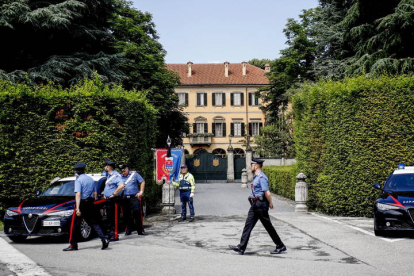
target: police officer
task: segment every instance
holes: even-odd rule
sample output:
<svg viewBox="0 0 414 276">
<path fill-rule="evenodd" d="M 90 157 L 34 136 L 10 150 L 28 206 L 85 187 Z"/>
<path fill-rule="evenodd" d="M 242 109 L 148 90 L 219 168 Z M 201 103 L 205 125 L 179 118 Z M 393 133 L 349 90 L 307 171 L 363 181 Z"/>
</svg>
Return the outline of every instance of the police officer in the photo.
<svg viewBox="0 0 414 276">
<path fill-rule="evenodd" d="M 125 186 L 124 191 L 123 202 L 123 206 L 124 216 L 126 224 L 126 230 L 125 235 L 127 236 L 131 234 L 135 225 L 137 230 L 138 235 L 147 235 L 143 228 L 142 219 L 143 221 L 141 203 L 143 197 L 145 186 L 145 181 L 140 174 L 135 171 L 129 171 L 129 164 L 124 164 L 120 166 L 123 181 Z"/>
<path fill-rule="evenodd" d="M 188 168 L 187 165 L 181 165 L 181 172 L 179 178 L 179 183 L 175 182 L 171 183 L 175 186 L 178 186 L 180 191 L 180 198 L 182 205 L 181 221 L 187 220 L 186 219 L 186 212 L 187 214 L 186 206 L 188 202 L 188 204 L 190 212 L 190 217 L 189 222 L 195 221 L 194 220 L 195 213 L 194 211 L 193 200 L 195 188 L 195 180 L 192 174 L 188 172 Z"/>
<path fill-rule="evenodd" d="M 106 174 L 107 172 L 107 178 L 104 190 L 104 197 L 106 200 L 106 205 L 108 228 L 108 238 L 112 241 L 119 241 L 118 222 L 119 211 L 120 199 L 120 195 L 124 187 L 124 182 L 121 176 L 115 169 L 115 163 L 109 160 L 105 160 L 106 164 L 105 169 Z"/>
<path fill-rule="evenodd" d="M 107 239 L 98 223 L 99 219 L 99 215 L 98 211 L 94 206 L 94 201 L 97 197 L 96 189 L 94 181 L 91 177 L 85 174 L 86 163 L 78 162 L 74 167 L 76 174 L 78 175 L 76 180 L 74 189 L 75 193 L 75 207 L 70 230 L 69 247 L 64 249 L 63 251 L 73 251 L 78 250 L 78 243 L 80 232 L 80 225 L 83 218 L 92 228 L 101 239 L 102 243 L 102 249 L 108 248 L 109 240 Z"/>
<path fill-rule="evenodd" d="M 251 169 L 254 174 L 253 181 L 251 185 L 251 194 L 248 199 L 251 205 L 248 214 L 245 225 L 239 245 L 235 246 L 228 246 L 233 250 L 243 255 L 247 246 L 251 232 L 259 219 L 276 245 L 276 249 L 270 252 L 272 254 L 279 254 L 286 250 L 285 246 L 278 235 L 272 224 L 268 213 L 268 209 L 274 209 L 271 196 L 268 185 L 268 178 L 261 170 L 264 160 L 260 160 L 252 157 Z"/>
</svg>

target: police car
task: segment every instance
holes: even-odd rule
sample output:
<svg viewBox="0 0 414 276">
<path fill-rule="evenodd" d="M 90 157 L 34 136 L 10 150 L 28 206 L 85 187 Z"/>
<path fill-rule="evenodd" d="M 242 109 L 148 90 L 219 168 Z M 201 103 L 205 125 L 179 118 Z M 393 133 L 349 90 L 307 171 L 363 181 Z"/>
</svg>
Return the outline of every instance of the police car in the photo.
<svg viewBox="0 0 414 276">
<path fill-rule="evenodd" d="M 400 163 L 398 169 L 391 174 L 386 181 L 383 187 L 379 184 L 374 184 L 373 188 L 381 190 L 380 198 L 376 200 L 374 207 L 374 229 L 375 235 L 383 235 L 398 230 L 414 230 L 414 167 L 406 167 L 404 164 Z"/>
<path fill-rule="evenodd" d="M 8 208 L 5 214 L 4 221 L 4 229 L 5 235 L 15 242 L 22 242 L 29 236 L 59 236 L 69 234 L 75 203 L 75 198 L 74 187 L 75 177 L 68 177 L 61 179 L 57 178 L 52 181 L 50 186 L 43 192 L 38 191 L 38 197 L 34 199 L 21 202 L 19 206 Z M 106 178 L 100 174 L 88 174 L 95 182 L 95 184 L 99 195 L 103 191 Z M 80 232 L 82 239 L 88 239 L 91 235 L 91 227 L 84 221 L 81 222 Z M 101 210 L 101 214 L 105 217 L 105 211 L 104 207 L 105 199 L 95 201 L 95 206 Z"/>
</svg>

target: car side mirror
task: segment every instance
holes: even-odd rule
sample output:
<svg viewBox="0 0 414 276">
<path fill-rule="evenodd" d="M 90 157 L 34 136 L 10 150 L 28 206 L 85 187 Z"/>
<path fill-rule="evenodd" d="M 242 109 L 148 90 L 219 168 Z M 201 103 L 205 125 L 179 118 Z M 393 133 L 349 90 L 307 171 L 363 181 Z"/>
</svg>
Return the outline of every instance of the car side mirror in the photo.
<svg viewBox="0 0 414 276">
<path fill-rule="evenodd" d="M 381 185 L 382 184 L 377 183 L 373 185 L 374 190 L 375 189 L 382 190 Z"/>
<path fill-rule="evenodd" d="M 36 193 L 37 196 L 39 196 L 43 193 L 42 192 L 41 190 L 37 190 Z"/>
</svg>

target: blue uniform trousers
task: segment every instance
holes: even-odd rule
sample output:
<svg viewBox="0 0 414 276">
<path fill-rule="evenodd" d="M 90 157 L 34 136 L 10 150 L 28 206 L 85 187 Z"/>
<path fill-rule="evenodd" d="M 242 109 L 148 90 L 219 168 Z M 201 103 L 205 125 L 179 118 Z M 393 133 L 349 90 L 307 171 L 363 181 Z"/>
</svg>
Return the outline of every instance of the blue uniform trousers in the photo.
<svg viewBox="0 0 414 276">
<path fill-rule="evenodd" d="M 186 218 L 187 208 L 186 209 L 187 202 L 189 207 L 190 213 L 190 217 L 194 217 L 195 214 L 194 209 L 193 202 L 193 198 L 190 197 L 191 191 L 192 190 L 182 190 L 184 191 L 180 191 L 180 198 L 182 205 L 182 211 L 181 216 L 182 218 Z"/>
</svg>

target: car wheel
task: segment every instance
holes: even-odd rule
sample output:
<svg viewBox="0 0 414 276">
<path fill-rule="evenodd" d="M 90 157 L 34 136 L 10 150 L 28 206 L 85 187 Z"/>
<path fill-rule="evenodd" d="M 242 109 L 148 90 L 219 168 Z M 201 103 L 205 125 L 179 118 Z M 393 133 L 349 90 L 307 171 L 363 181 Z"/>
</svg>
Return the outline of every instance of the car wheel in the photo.
<svg viewBox="0 0 414 276">
<path fill-rule="evenodd" d="M 9 236 L 9 239 L 14 242 L 16 243 L 20 243 L 24 242 L 27 238 L 27 236 Z"/>
<path fill-rule="evenodd" d="M 91 236 L 92 229 L 90 225 L 83 219 L 82 219 L 80 227 L 80 233 L 81 237 L 85 240 L 89 239 Z"/>
</svg>

